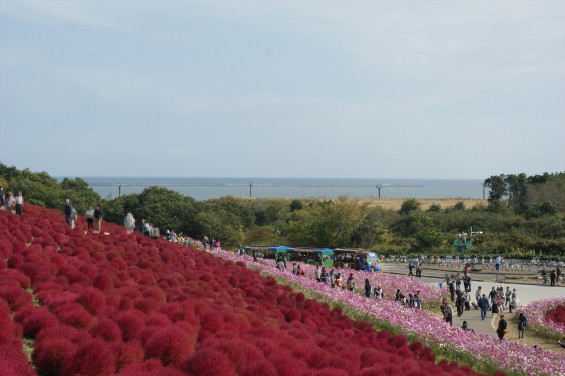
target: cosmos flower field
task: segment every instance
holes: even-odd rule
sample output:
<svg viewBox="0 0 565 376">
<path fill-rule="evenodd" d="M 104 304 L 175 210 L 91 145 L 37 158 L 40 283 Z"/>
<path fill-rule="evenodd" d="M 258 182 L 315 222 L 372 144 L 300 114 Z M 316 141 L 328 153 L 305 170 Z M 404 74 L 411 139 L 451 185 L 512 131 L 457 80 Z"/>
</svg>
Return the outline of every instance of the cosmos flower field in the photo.
<svg viewBox="0 0 565 376">
<path fill-rule="evenodd" d="M 74 231 L 66 225 L 62 212 L 28 205 L 22 218 L 0 210 L 0 362 L 0 375 L 220 375 L 313 375 L 478 375 L 471 368 L 443 360 L 439 361 L 431 350 L 421 343 L 436 341 L 473 353 L 487 351 L 489 360 L 503 352 L 511 352 L 510 361 L 500 363 L 501 372 L 533 374 L 535 370 L 553 375 L 564 366 L 564 357 L 552 352 L 529 353 L 526 348 L 492 342 L 490 338 L 460 340 L 461 331 L 442 327 L 445 323 L 423 310 L 406 309 L 387 299 L 376 304 L 357 294 L 325 286 L 305 277 L 298 281 L 291 273 L 277 270 L 267 262 L 254 263 L 251 259 L 221 250 L 216 256 L 197 249 L 126 233 L 122 227 L 104 223 L 103 234 L 89 233 L 82 217 Z M 353 320 L 325 303 L 305 298 L 304 294 L 262 275 L 261 271 L 283 278 L 398 325 L 421 334 L 422 341 L 409 342 L 405 336 L 376 330 L 366 322 Z M 438 291 L 422 288 L 422 295 L 428 299 L 438 298 Z M 29 350 L 30 360 L 23 352 L 24 342 Z"/>
</svg>

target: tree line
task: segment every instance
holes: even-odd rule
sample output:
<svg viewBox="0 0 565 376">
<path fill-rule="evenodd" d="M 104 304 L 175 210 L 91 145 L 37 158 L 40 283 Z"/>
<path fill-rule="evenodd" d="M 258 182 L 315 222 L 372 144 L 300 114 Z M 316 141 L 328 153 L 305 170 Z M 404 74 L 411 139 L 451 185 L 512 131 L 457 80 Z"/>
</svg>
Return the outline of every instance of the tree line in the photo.
<svg viewBox="0 0 565 376">
<path fill-rule="evenodd" d="M 206 236 L 222 240 L 223 245 L 234 247 L 250 244 L 264 244 L 337 248 L 342 247 L 358 247 L 373 250 L 381 254 L 421 254 L 434 255 L 455 253 L 452 243 L 458 233 L 472 229 L 484 232 L 474 238 L 474 247 L 465 254 L 486 254 L 528 258 L 534 255 L 550 258 L 565 257 L 565 172 L 530 176 L 524 174 L 491 176 L 483 182 L 489 189 L 488 205 L 466 209 L 464 202 L 445 208 L 438 204 L 423 208 L 417 199 L 406 199 L 399 210 L 390 210 L 348 197 L 322 200 L 314 199 L 249 199 L 229 196 L 200 201 L 162 187 L 150 187 L 138 194 L 129 194 L 109 200 L 102 199 L 82 178 L 64 179 L 60 182 L 43 172 L 37 173 L 0 164 L 0 186 L 15 192 L 22 191 L 27 202 L 50 208 L 61 208 L 68 197 L 81 215 L 88 207 L 99 205 L 103 208 L 105 220 L 121 225 L 126 214 L 130 211 L 139 223 L 143 218 L 162 230 L 176 230 L 199 240 Z"/>
</svg>

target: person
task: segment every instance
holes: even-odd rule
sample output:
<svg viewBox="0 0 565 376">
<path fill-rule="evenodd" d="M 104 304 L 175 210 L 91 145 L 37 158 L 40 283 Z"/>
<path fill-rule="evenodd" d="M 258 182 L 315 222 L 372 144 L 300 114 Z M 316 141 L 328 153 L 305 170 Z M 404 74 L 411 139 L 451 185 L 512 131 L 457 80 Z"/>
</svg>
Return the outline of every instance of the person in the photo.
<svg viewBox="0 0 565 376">
<path fill-rule="evenodd" d="M 554 270 L 553 269 L 550 273 L 550 284 L 551 286 L 555 286 L 556 276 L 556 271 Z"/>
<path fill-rule="evenodd" d="M 4 202 L 5 208 L 5 210 L 11 212 L 14 201 L 12 194 L 12 192 L 8 192 L 7 195 L 7 196 Z"/>
<path fill-rule="evenodd" d="M 77 219 L 78 217 L 76 209 L 73 206 L 71 214 L 71 229 L 74 229 L 76 224 Z"/>
<path fill-rule="evenodd" d="M 20 217 L 23 213 L 23 202 L 24 202 L 22 193 L 20 190 L 14 200 L 15 204 L 16 215 L 20 215 Z"/>
<path fill-rule="evenodd" d="M 509 307 L 509 306 L 511 302 L 512 291 L 511 291 L 509 286 L 506 287 L 505 298 L 504 306 L 505 308 Z"/>
<path fill-rule="evenodd" d="M 365 281 L 365 295 L 367 298 L 371 298 L 371 294 L 372 288 L 370 282 L 368 278 L 366 278 Z"/>
<path fill-rule="evenodd" d="M 464 307 L 464 299 L 463 294 L 459 289 L 457 292 L 457 296 L 455 304 L 456 304 L 456 308 L 458 317 L 461 317 L 463 313 Z"/>
<path fill-rule="evenodd" d="M 500 319 L 498 325 L 498 327 L 496 333 L 498 334 L 499 340 L 503 340 L 505 335 L 507 332 L 507 323 L 505 319 L 503 318 L 506 316 L 502 315 L 501 314 Z"/>
<path fill-rule="evenodd" d="M 421 309 L 420 291 L 421 290 L 417 290 L 417 291 L 414 295 L 414 302 L 413 304 L 415 309 Z"/>
<path fill-rule="evenodd" d="M 420 261 L 416 267 L 416 276 L 419 278 L 421 278 L 422 270 L 422 265 Z"/>
<path fill-rule="evenodd" d="M 315 274 L 315 279 L 319 282 L 321 282 L 321 270 L 319 265 L 316 265 Z"/>
<path fill-rule="evenodd" d="M 298 266 L 295 261 L 294 263 L 293 261 L 292 266 L 292 274 L 295 275 L 297 274 Z"/>
<path fill-rule="evenodd" d="M 257 250 L 253 250 L 252 254 L 253 258 L 253 261 L 255 262 L 259 261 L 258 260 L 257 256 L 258 252 Z"/>
<path fill-rule="evenodd" d="M 135 227 L 135 219 L 131 213 L 129 212 L 128 212 L 124 220 L 124 226 L 128 234 L 132 233 Z M 89 225 L 89 229 L 90 228 L 93 226 Z M 88 219 L 88 213 L 87 215 L 87 221 Z M 91 209 L 90 206 L 89 209 Z M 92 214 L 93 216 L 93 211 Z"/>
<path fill-rule="evenodd" d="M 335 287 L 335 280 L 336 276 L 335 271 L 333 268 L 329 273 L 329 281 L 331 286 L 334 287 Z"/>
<path fill-rule="evenodd" d="M 208 250 L 209 244 L 209 238 L 205 235 L 203 239 L 203 244 L 205 248 L 205 250 Z"/>
<path fill-rule="evenodd" d="M 499 271 L 500 271 L 501 265 L 501 256 L 497 256 L 496 261 L 496 270 Z"/>
<path fill-rule="evenodd" d="M 467 321 L 463 321 L 461 329 L 464 331 L 468 331 L 474 333 L 475 333 L 474 330 L 468 327 L 468 323 Z"/>
<path fill-rule="evenodd" d="M 516 290 L 514 287 L 511 297 L 511 301 L 509 305 L 509 311 L 511 314 L 513 309 L 517 309 L 519 306 L 519 300 L 517 297 Z"/>
<path fill-rule="evenodd" d="M 477 306 L 478 304 L 478 302 L 482 295 L 482 288 L 483 287 L 479 286 L 475 294 L 476 300 Z"/>
<path fill-rule="evenodd" d="M 68 224 L 72 229 L 72 222 L 71 217 L 74 209 L 72 205 L 71 204 L 69 199 L 66 199 L 64 209 L 63 209 L 65 216 L 67 225 Z"/>
<path fill-rule="evenodd" d="M 323 283 L 327 283 L 328 281 L 328 274 L 324 266 L 322 266 L 321 271 L 321 276 L 320 281 Z"/>
<path fill-rule="evenodd" d="M 303 269 L 299 266 L 301 265 L 297 265 L 296 275 L 299 276 L 303 276 L 304 274 Z"/>
<path fill-rule="evenodd" d="M 343 289 L 343 280 L 341 272 L 338 272 L 335 281 L 335 285 L 338 287 L 342 287 Z"/>
<path fill-rule="evenodd" d="M 351 272 L 346 283 L 347 285 L 347 289 L 350 291 L 354 291 L 355 287 L 355 280 L 353 276 L 353 272 L 352 274 Z"/>
<path fill-rule="evenodd" d="M 489 294 L 489 299 L 491 300 L 491 304 L 494 304 L 496 300 L 497 296 L 497 291 L 496 291 L 494 286 L 493 286 Z"/>
<path fill-rule="evenodd" d="M 93 229 L 94 217 L 94 208 L 93 210 L 91 206 L 89 206 L 87 211 L 85 213 L 87 221 L 87 226 L 88 230 L 89 230 Z"/>
<path fill-rule="evenodd" d="M 100 206 L 97 206 L 94 212 L 94 218 L 97 224 L 97 229 L 100 234 L 101 231 L 101 225 L 103 214 L 101 209 Z"/>
<path fill-rule="evenodd" d="M 489 306 L 489 302 L 485 294 L 483 294 L 482 297 L 480 297 L 477 303 L 478 307 L 480 308 L 481 314 L 481 319 L 484 320 L 485 320 Z"/>
<path fill-rule="evenodd" d="M 374 290 L 374 297 L 378 299 L 382 299 L 384 297 L 383 295 L 383 291 L 381 286 L 379 284 Z"/>
<path fill-rule="evenodd" d="M 455 300 L 455 290 L 456 292 L 455 284 L 455 280 L 456 279 L 452 278 L 449 283 L 450 299 L 453 303 Z"/>
<path fill-rule="evenodd" d="M 409 276 L 414 276 L 413 272 L 414 266 L 414 262 L 412 261 L 410 261 L 408 265 L 409 271 L 408 277 Z"/>
<path fill-rule="evenodd" d="M 524 332 L 528 322 L 527 318 L 524 313 L 521 312 L 519 315 L 518 320 L 518 338 L 524 338 Z"/>
<path fill-rule="evenodd" d="M 445 321 L 451 325 L 449 326 L 453 326 L 453 310 L 451 305 L 449 304 L 447 304 L 446 310 Z"/>
<path fill-rule="evenodd" d="M 277 268 L 280 270 L 285 270 L 286 268 L 286 263 L 284 258 L 282 254 L 279 254 L 278 258 L 277 259 Z"/>
</svg>

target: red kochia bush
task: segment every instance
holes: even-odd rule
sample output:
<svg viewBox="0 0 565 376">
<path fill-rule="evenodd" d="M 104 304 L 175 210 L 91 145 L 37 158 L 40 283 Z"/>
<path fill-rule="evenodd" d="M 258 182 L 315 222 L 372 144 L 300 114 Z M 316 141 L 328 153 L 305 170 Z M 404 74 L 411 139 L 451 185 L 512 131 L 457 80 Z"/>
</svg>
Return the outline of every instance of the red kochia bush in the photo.
<svg viewBox="0 0 565 376">
<path fill-rule="evenodd" d="M 5 376 L 34 376 L 35 373 L 30 366 L 25 356 L 21 350 L 21 342 L 20 347 L 16 347 L 0 346 L 0 375 Z"/>
<path fill-rule="evenodd" d="M 36 342 L 32 358 L 35 366 L 40 374 L 46 376 L 53 376 L 60 375 L 61 366 L 64 359 L 72 355 L 76 349 L 76 345 L 69 340 L 61 337 L 56 337 L 56 338 L 38 343 Z"/>
<path fill-rule="evenodd" d="M 39 307 L 33 309 L 31 313 L 25 317 L 22 323 L 24 336 L 34 338 L 39 331 L 43 329 L 57 326 L 58 324 L 57 320 L 54 315 L 50 312 L 44 307 Z"/>
<path fill-rule="evenodd" d="M 116 365 L 116 369 L 119 370 L 128 365 L 142 362 L 144 358 L 144 352 L 142 346 L 136 341 L 126 343 L 122 342 L 116 342 L 111 344 L 112 351 L 115 355 Z"/>
<path fill-rule="evenodd" d="M 123 312 L 119 313 L 116 319 L 116 322 L 120 328 L 122 335 L 123 340 L 127 342 L 128 341 L 138 338 L 140 332 L 144 325 L 145 320 L 145 316 L 143 312 L 136 310 L 130 310 Z"/>
<path fill-rule="evenodd" d="M 196 347 L 197 333 L 188 333 L 177 327 L 172 325 L 171 325 L 162 329 L 148 339 L 145 345 L 145 354 L 146 358 L 158 358 L 164 365 L 177 364 L 182 360 L 186 359 L 192 354 Z"/>
<path fill-rule="evenodd" d="M 102 293 L 98 290 L 92 287 L 88 287 L 77 297 L 76 302 L 81 305 L 91 314 L 96 316 L 105 309 L 105 299 Z"/>
<path fill-rule="evenodd" d="M 98 321 L 95 325 L 90 328 L 89 332 L 93 338 L 100 338 L 108 342 L 113 342 L 121 340 L 121 332 L 119 326 L 113 321 L 107 318 L 103 318 Z"/>
<path fill-rule="evenodd" d="M 195 352 L 193 356 L 186 361 L 181 365 L 181 369 L 184 371 L 194 375 L 234 376 L 236 373 L 229 359 L 224 354 L 219 351 L 210 349 L 202 349 Z"/>
<path fill-rule="evenodd" d="M 94 339 L 79 347 L 78 350 L 71 356 L 65 358 L 62 365 L 61 374 L 71 376 L 77 375 L 94 376 L 114 374 L 115 368 L 115 357 L 113 352 L 107 343 L 100 339 Z"/>
</svg>

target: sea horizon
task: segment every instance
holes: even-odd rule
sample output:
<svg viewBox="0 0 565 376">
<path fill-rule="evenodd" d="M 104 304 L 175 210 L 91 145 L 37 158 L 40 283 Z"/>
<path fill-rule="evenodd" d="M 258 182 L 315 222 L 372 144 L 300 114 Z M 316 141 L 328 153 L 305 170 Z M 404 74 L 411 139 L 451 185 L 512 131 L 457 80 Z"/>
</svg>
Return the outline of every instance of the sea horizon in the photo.
<svg viewBox="0 0 565 376">
<path fill-rule="evenodd" d="M 92 189 L 106 199 L 111 199 L 125 194 L 140 193 L 149 186 L 160 186 L 194 198 L 198 200 L 204 200 L 228 196 L 264 198 L 313 198 L 326 197 L 330 198 L 342 196 L 365 198 L 388 198 L 412 198 L 433 199 L 450 198 L 473 199 L 483 199 L 487 193 L 483 186 L 483 180 L 477 179 L 421 179 L 399 178 L 390 179 L 384 178 L 264 178 L 242 177 L 148 177 L 138 176 L 134 177 L 118 176 L 67 176 L 66 178 L 80 178 L 86 181 Z M 59 182 L 65 177 L 55 177 Z"/>
</svg>

